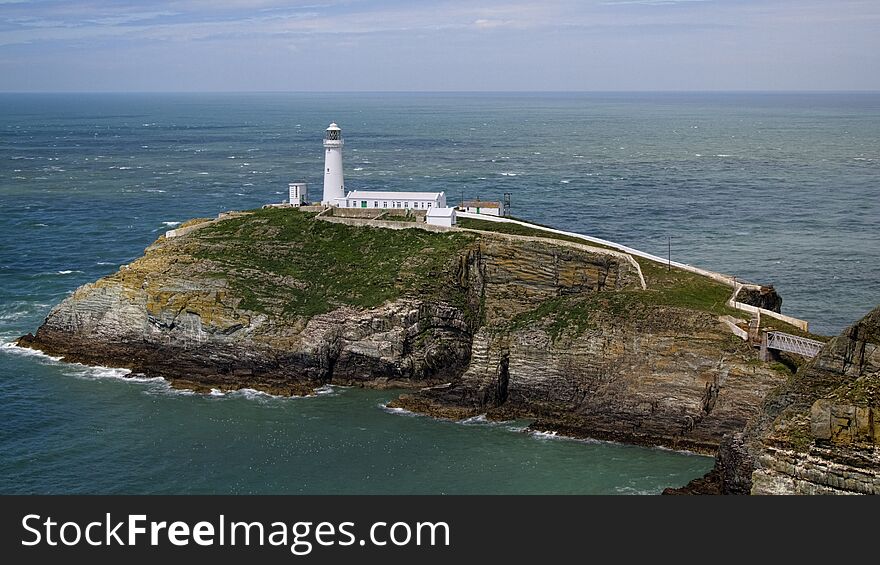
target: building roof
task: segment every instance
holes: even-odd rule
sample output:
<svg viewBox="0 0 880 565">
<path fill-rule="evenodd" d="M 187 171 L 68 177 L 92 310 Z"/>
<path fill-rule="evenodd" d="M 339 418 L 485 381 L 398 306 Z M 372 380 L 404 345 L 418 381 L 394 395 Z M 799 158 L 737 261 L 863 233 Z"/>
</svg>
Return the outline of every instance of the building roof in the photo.
<svg viewBox="0 0 880 565">
<path fill-rule="evenodd" d="M 470 201 L 465 201 L 462 205 L 465 207 L 470 207 L 493 208 L 500 208 L 501 206 L 500 202 L 496 201 L 486 201 L 472 200 Z"/>
<path fill-rule="evenodd" d="M 449 217 L 455 215 L 455 209 L 451 207 L 433 207 L 428 210 L 426 216 L 431 217 Z"/>
<path fill-rule="evenodd" d="M 341 130 L 341 128 L 334 122 L 335 123 L 331 123 L 327 129 L 328 130 Z"/>
<path fill-rule="evenodd" d="M 402 192 L 380 191 L 373 191 L 356 190 L 348 192 L 346 199 L 383 200 L 429 200 L 436 201 L 444 192 Z"/>
</svg>

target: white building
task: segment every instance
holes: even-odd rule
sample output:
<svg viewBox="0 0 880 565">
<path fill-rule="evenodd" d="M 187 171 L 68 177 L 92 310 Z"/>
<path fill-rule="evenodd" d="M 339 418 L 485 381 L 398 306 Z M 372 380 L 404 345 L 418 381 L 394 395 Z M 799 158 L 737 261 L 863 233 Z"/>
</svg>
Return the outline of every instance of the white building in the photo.
<svg viewBox="0 0 880 565">
<path fill-rule="evenodd" d="M 419 210 L 426 211 L 432 208 L 446 208 L 446 198 L 444 192 L 394 192 L 353 190 L 344 197 L 335 199 L 332 205 L 342 208 L 382 209 L 403 211 L 412 210 Z"/>
<path fill-rule="evenodd" d="M 432 207 L 427 211 L 426 218 L 426 224 L 448 227 L 453 227 L 457 222 L 456 212 L 454 208 L 450 207 Z"/>
<path fill-rule="evenodd" d="M 501 216 L 501 212 L 502 206 L 500 202 L 492 201 L 485 201 L 474 200 L 470 201 L 465 201 L 460 207 L 463 211 L 471 213 L 496 216 Z"/>
<path fill-rule="evenodd" d="M 323 145 L 325 149 L 324 181 L 322 205 L 343 208 L 408 211 L 425 211 L 426 223 L 450 227 L 456 223 L 456 214 L 454 208 L 447 208 L 445 192 L 403 192 L 369 191 L 357 190 L 345 192 L 342 162 L 342 148 L 344 144 L 340 127 L 334 122 L 325 130 Z M 295 206 L 304 201 L 305 183 L 291 183 L 289 187 L 290 193 L 290 202 Z"/>
<path fill-rule="evenodd" d="M 289 183 L 289 198 L 288 202 L 294 207 L 299 207 L 308 202 L 307 183 L 297 182 L 295 183 Z"/>
<path fill-rule="evenodd" d="M 324 179 L 323 196 L 321 203 L 325 205 L 332 205 L 338 198 L 342 198 L 345 194 L 342 160 L 342 148 L 344 144 L 340 127 L 335 123 L 331 123 L 326 130 L 323 145 L 325 149 Z"/>
</svg>

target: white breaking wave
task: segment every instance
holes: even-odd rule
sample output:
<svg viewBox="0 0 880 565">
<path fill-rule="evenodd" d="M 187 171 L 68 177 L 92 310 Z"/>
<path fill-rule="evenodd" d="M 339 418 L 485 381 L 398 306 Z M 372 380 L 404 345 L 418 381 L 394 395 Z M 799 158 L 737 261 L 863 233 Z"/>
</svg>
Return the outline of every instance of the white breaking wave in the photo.
<svg viewBox="0 0 880 565">
<path fill-rule="evenodd" d="M 465 425 L 490 424 L 489 420 L 487 419 L 486 414 L 481 414 L 461 420 L 458 423 Z"/>
<path fill-rule="evenodd" d="M 29 357 L 37 357 L 52 362 L 56 363 L 60 362 L 61 358 L 48 355 L 40 351 L 33 349 L 19 346 L 13 342 L 3 342 L 0 346 L 0 351 L 6 353 Z"/>
<path fill-rule="evenodd" d="M 378 405 L 379 408 L 384 411 L 391 414 L 400 415 L 410 417 L 418 417 L 422 415 L 402 408 L 394 407 L 389 407 L 387 402 Z"/>
<path fill-rule="evenodd" d="M 320 396 L 337 395 L 338 393 L 337 388 L 350 388 L 348 387 L 336 387 L 329 385 L 324 385 L 315 389 L 314 394 L 309 396 Z"/>
<path fill-rule="evenodd" d="M 39 358 L 48 364 L 61 366 L 63 374 L 74 377 L 94 380 L 101 379 L 115 379 L 127 382 L 142 383 L 167 383 L 160 377 L 154 377 L 132 376 L 129 369 L 100 366 L 90 366 L 77 363 L 68 363 L 61 361 L 62 358 L 49 355 L 37 350 L 19 346 L 11 342 L 0 343 L 0 351 L 21 356 Z"/>
<path fill-rule="evenodd" d="M 174 227 L 179 225 L 182 223 L 179 221 L 163 221 L 162 224 L 170 227 Z"/>
<path fill-rule="evenodd" d="M 83 273 L 83 271 L 79 270 L 60 270 L 55 273 L 55 274 L 62 275 L 66 275 L 76 273 Z"/>
<path fill-rule="evenodd" d="M 531 430 L 527 432 L 536 439 L 543 441 L 555 440 L 570 441 L 589 444 L 600 444 L 604 443 L 611 444 L 615 444 L 619 442 L 605 441 L 587 438 L 578 438 L 560 434 L 555 431 L 547 431 Z"/>
</svg>

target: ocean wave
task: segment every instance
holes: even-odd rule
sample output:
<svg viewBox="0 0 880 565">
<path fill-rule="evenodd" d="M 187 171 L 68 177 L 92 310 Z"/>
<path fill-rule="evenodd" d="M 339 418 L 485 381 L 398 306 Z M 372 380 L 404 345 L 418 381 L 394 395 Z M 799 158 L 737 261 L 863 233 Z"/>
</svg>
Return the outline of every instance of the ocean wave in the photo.
<svg viewBox="0 0 880 565">
<path fill-rule="evenodd" d="M 396 407 L 392 407 L 388 406 L 388 402 L 377 404 L 380 409 L 390 414 L 411 417 L 420 417 L 421 415 L 403 408 Z"/>
<path fill-rule="evenodd" d="M 166 381 L 160 377 L 151 377 L 132 375 L 131 371 L 127 369 L 106 367 L 102 366 L 88 366 L 77 364 L 68 364 L 71 366 L 62 371 L 65 375 L 88 380 L 93 380 L 114 379 L 134 383 L 166 383 Z"/>
<path fill-rule="evenodd" d="M 164 389 L 149 391 L 155 394 L 193 396 L 199 396 L 216 399 L 242 399 L 262 402 L 273 401 L 287 401 L 314 398 L 321 396 L 336 396 L 339 388 L 348 388 L 329 385 L 324 385 L 315 389 L 312 394 L 298 396 L 278 395 L 247 387 L 233 390 L 224 391 L 217 388 L 211 388 L 209 393 L 203 393 L 188 389 L 174 388 L 169 385 Z"/>
<path fill-rule="evenodd" d="M 619 442 L 606 441 L 589 438 L 579 438 L 562 434 L 555 431 L 529 430 L 526 430 L 529 435 L 540 441 L 552 441 L 556 440 L 563 441 L 569 441 L 587 444 L 616 444 Z"/>
<path fill-rule="evenodd" d="M 56 363 L 61 362 L 61 357 L 50 356 L 41 351 L 17 345 L 16 343 L 4 340 L 0 345 L 0 351 L 6 353 L 28 357 L 36 357 L 48 361 Z"/>
<path fill-rule="evenodd" d="M 631 495 L 655 495 L 659 493 L 655 490 L 638 489 L 633 487 L 627 486 L 618 486 L 614 488 L 615 492 L 620 494 Z"/>
<path fill-rule="evenodd" d="M 170 227 L 174 227 L 179 225 L 182 223 L 179 221 L 163 221 L 162 224 Z"/>
<path fill-rule="evenodd" d="M 83 271 L 79 270 L 60 270 L 53 274 L 62 275 L 67 275 L 75 273 L 83 273 Z"/>
<path fill-rule="evenodd" d="M 331 396 L 338 395 L 338 389 L 351 388 L 349 387 L 341 387 L 327 384 L 322 386 L 315 389 L 313 395 L 308 396 Z"/>
<path fill-rule="evenodd" d="M 493 423 L 488 420 L 485 414 L 480 414 L 475 416 L 463 419 L 458 421 L 459 424 L 466 425 L 484 425 Z"/>
</svg>

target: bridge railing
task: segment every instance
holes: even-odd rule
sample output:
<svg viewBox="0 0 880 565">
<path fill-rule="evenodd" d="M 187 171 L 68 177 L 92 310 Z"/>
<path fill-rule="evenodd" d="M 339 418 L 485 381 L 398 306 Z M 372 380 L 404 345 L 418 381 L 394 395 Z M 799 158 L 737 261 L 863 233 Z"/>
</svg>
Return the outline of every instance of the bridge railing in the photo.
<svg viewBox="0 0 880 565">
<path fill-rule="evenodd" d="M 769 351 L 770 349 L 798 354 L 808 358 L 812 358 L 816 356 L 824 345 L 823 342 L 786 333 L 773 331 L 764 333 L 761 345 L 761 357 L 765 360 L 769 360 Z"/>
</svg>

